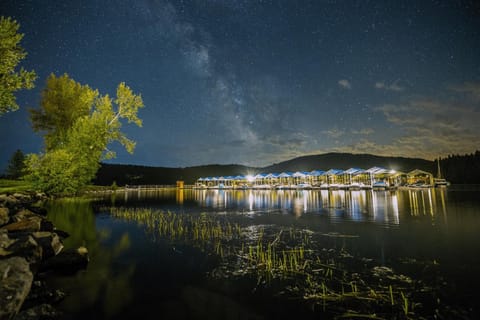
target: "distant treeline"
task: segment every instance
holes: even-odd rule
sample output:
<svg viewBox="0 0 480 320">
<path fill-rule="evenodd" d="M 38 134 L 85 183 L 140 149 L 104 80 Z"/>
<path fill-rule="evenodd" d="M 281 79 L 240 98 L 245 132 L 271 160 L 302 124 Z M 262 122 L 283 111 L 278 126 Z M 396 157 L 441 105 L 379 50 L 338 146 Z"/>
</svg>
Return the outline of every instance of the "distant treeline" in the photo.
<svg viewBox="0 0 480 320">
<path fill-rule="evenodd" d="M 477 184 L 480 184 L 480 151 L 475 151 L 477 152 L 471 154 L 465 155 L 450 155 L 446 158 L 440 159 L 440 166 L 442 175 L 449 181 L 452 183 Z"/>
<path fill-rule="evenodd" d="M 118 186 L 131 185 L 174 185 L 178 180 L 182 180 L 187 184 L 193 184 L 199 177 L 223 175 L 242 175 L 250 172 L 255 173 L 257 169 L 238 165 L 211 165 L 194 167 L 180 168 L 154 167 L 131 165 L 109 164 L 102 163 L 93 184 L 100 185 L 111 185 L 114 181 Z"/>
</svg>

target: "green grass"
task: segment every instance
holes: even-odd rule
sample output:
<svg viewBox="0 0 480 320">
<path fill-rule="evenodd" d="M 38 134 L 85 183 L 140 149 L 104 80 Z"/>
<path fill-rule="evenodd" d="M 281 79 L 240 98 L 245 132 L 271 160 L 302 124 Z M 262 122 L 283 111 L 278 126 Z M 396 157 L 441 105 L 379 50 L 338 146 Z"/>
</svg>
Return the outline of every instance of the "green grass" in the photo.
<svg viewBox="0 0 480 320">
<path fill-rule="evenodd" d="M 22 192 L 26 192 L 35 191 L 32 185 L 26 181 L 20 180 L 0 179 L 0 194 L 9 193 Z"/>
<path fill-rule="evenodd" d="M 30 192 L 34 192 L 36 191 L 31 183 L 23 180 L 0 179 L 0 194 L 4 194 L 6 193 L 10 194 L 15 193 Z M 88 185 L 83 188 L 79 194 L 83 194 L 90 191 L 114 191 L 120 188 L 116 186 L 106 186 Z"/>
</svg>

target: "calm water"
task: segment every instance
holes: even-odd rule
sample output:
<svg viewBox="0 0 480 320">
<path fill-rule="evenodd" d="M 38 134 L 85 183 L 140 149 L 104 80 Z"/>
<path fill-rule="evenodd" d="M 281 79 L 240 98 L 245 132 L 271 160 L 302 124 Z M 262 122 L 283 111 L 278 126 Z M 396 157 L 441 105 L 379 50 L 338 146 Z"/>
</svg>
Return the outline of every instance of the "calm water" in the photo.
<svg viewBox="0 0 480 320">
<path fill-rule="evenodd" d="M 186 215 L 197 215 L 203 212 L 229 219 L 243 226 L 307 229 L 317 235 L 325 248 L 344 249 L 354 256 L 370 258 L 377 264 L 408 273 L 402 262 L 407 261 L 433 263 L 439 266 L 443 284 L 449 290 L 440 297 L 448 297 L 448 303 L 464 311 L 465 317 L 474 318 L 479 315 L 475 304 L 480 294 L 480 187 L 463 187 L 453 186 L 448 189 L 405 190 L 391 191 L 273 191 L 163 190 L 148 192 L 115 193 L 93 201 L 59 201 L 49 204 L 49 217 L 59 229 L 65 230 L 72 235 L 65 242 L 66 247 L 86 246 L 89 250 L 91 262 L 86 270 L 69 277 L 55 276 L 48 281 L 70 294 L 59 306 L 67 319 L 109 319 L 141 317 L 145 319 L 240 319 L 283 318 L 290 312 L 296 312 L 295 304 L 270 295 L 268 290 L 253 291 L 249 283 L 215 280 L 208 276 L 218 263 L 213 254 L 201 251 L 192 246 L 184 245 L 178 247 L 170 241 L 159 239 L 146 231 L 143 223 L 114 218 L 106 208 L 112 206 L 126 208 L 137 207 L 158 209 Z M 300 316 L 308 316 L 308 312 L 300 308 Z M 433 317 L 434 307 L 428 317 Z"/>
</svg>

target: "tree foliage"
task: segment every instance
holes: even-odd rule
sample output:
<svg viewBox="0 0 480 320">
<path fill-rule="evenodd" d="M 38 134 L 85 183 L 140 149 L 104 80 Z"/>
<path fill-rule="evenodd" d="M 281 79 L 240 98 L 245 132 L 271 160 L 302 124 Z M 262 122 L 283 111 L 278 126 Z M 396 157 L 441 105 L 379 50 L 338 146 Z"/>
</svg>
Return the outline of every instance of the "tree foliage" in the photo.
<svg viewBox="0 0 480 320">
<path fill-rule="evenodd" d="M 9 111 L 14 111 L 19 108 L 14 94 L 17 91 L 23 89 L 29 89 L 33 88 L 36 75 L 34 71 L 27 71 L 23 68 L 15 70 L 19 63 L 28 55 L 20 45 L 20 42 L 24 35 L 18 32 L 19 28 L 19 24 L 10 18 L 1 16 L 0 19 L 0 116 Z"/>
<path fill-rule="evenodd" d="M 37 132 L 45 132 L 45 146 L 47 151 L 57 148 L 67 140 L 67 133 L 78 119 L 89 114 L 94 103 L 99 96 L 98 91 L 92 89 L 87 85 L 82 85 L 70 78 L 67 74 L 57 77 L 52 73 L 47 79 L 46 86 L 41 94 L 40 109 L 29 109 L 33 128 Z"/>
<path fill-rule="evenodd" d="M 72 194 L 79 190 L 95 177 L 101 160 L 115 157 L 115 153 L 107 148 L 111 143 L 116 141 L 123 145 L 128 152 L 132 153 L 136 144 L 121 131 L 122 125 L 122 120 L 141 126 L 142 122 L 137 115 L 139 109 L 143 107 L 141 96 L 134 94 L 129 87 L 122 83 L 118 86 L 116 99 L 112 100 L 108 95 L 100 95 L 98 91 L 77 83 L 66 75 L 59 77 L 51 75 L 43 92 L 40 110 L 32 111 L 31 116 L 34 128 L 38 131 L 45 131 L 45 153 L 40 155 L 32 155 L 27 158 L 28 177 L 38 188 L 46 192 L 56 194 Z"/>
<path fill-rule="evenodd" d="M 19 149 L 14 152 L 14 153 L 10 159 L 8 165 L 6 172 L 7 177 L 12 179 L 16 179 L 20 178 L 23 174 L 23 171 L 25 167 L 25 157 L 24 153 L 20 150 Z"/>
</svg>

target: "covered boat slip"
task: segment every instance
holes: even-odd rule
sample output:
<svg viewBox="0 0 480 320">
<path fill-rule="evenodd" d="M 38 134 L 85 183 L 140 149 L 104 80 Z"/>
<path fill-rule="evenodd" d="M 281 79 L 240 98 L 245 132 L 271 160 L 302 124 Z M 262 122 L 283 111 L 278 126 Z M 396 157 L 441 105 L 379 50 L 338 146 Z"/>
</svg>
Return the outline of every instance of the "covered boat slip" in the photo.
<svg viewBox="0 0 480 320">
<path fill-rule="evenodd" d="M 306 172 L 259 173 L 255 175 L 221 176 L 217 177 L 202 177 L 197 180 L 194 188 L 201 189 L 313 189 L 344 189 L 348 190 L 371 189 L 383 190 L 401 187 L 434 187 L 434 179 L 431 173 L 416 169 L 410 172 L 406 173 L 379 167 L 373 167 L 367 170 L 358 168 L 351 168 L 347 170 L 335 169 L 331 169 L 326 171 L 320 170 L 315 170 Z"/>
</svg>

